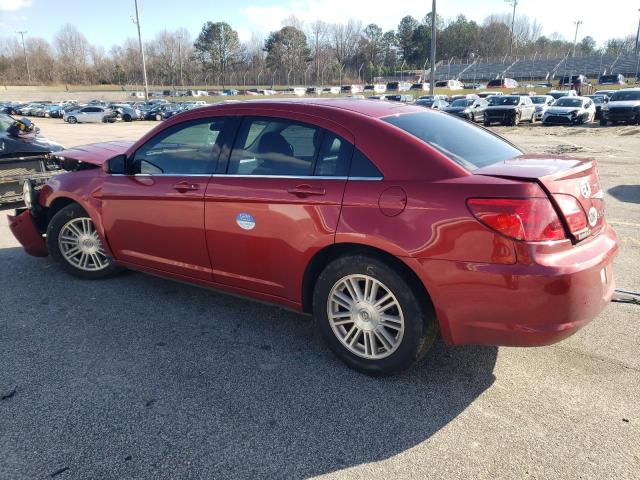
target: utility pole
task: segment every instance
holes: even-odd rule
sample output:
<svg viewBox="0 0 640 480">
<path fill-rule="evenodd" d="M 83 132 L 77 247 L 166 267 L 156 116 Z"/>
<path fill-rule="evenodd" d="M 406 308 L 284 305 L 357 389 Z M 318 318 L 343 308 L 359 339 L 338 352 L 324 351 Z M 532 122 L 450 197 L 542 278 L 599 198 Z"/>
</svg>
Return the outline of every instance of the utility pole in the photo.
<svg viewBox="0 0 640 480">
<path fill-rule="evenodd" d="M 581 20 L 578 20 L 573 22 L 576 26 L 574 37 L 571 67 L 569 71 L 569 76 L 568 80 L 569 84 L 569 88 L 570 90 L 573 85 L 572 80 L 574 63 L 575 51 L 576 53 L 577 38 L 579 26 L 583 23 Z"/>
<path fill-rule="evenodd" d="M 639 19 L 637 33 L 636 35 L 635 48 L 634 50 L 637 56 L 640 52 L 639 48 L 640 36 L 640 17 Z M 637 10 L 640 12 L 640 9 Z"/>
<path fill-rule="evenodd" d="M 433 95 L 434 94 L 435 80 L 435 71 L 436 67 L 435 63 L 436 59 L 436 20 L 437 16 L 436 11 L 436 0 L 432 0 L 432 13 L 431 38 L 431 42 L 430 61 L 431 65 L 430 74 L 430 94 Z"/>
<path fill-rule="evenodd" d="M 178 45 L 179 67 L 179 73 L 180 83 L 181 87 L 184 87 L 183 76 L 183 66 L 182 59 L 181 46 L 181 42 L 183 37 L 182 33 L 177 35 L 178 41 Z"/>
<path fill-rule="evenodd" d="M 27 54 L 25 45 L 24 36 L 27 32 L 28 31 L 17 31 L 16 33 L 20 35 L 21 35 L 22 41 L 23 52 L 24 56 L 27 73 L 28 79 L 28 83 L 30 84 L 31 82 L 30 71 Z"/>
<path fill-rule="evenodd" d="M 138 0 L 134 0 L 135 8 L 136 18 L 134 22 L 137 27 L 139 46 L 142 62 L 143 76 L 145 97 L 145 101 L 148 102 L 149 100 L 149 95 L 147 78 L 145 57 L 142 40 L 141 34 L 141 30 L 139 17 Z"/>
<path fill-rule="evenodd" d="M 513 51 L 515 40 L 514 32 L 516 8 L 518 4 L 518 0 L 505 0 L 508 4 L 513 6 L 512 20 L 511 25 L 511 36 L 510 47 L 509 56 L 512 57 L 513 55 Z"/>
</svg>

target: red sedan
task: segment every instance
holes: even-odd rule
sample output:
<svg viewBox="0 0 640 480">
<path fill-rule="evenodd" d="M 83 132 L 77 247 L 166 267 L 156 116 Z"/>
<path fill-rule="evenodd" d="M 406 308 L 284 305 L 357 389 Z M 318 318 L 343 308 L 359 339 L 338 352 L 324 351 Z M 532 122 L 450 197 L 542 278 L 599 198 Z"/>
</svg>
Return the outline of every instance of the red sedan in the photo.
<svg viewBox="0 0 640 480">
<path fill-rule="evenodd" d="M 61 152 L 60 164 L 70 172 L 57 175 L 38 192 L 25 183 L 26 208 L 10 218 L 10 228 L 29 254 L 40 256 L 51 254 L 67 272 L 89 280 L 111 276 L 124 267 L 195 283 L 312 313 L 327 344 L 347 365 L 370 374 L 386 374 L 407 368 L 425 353 L 439 332 L 447 343 L 528 346 L 549 344 L 566 338 L 595 317 L 610 300 L 614 287 L 611 263 L 618 249 L 617 237 L 604 218 L 603 196 L 593 160 L 527 155 L 512 144 L 484 129 L 444 113 L 396 103 L 345 99 L 341 100 L 235 102 L 188 111 L 171 118 L 134 143 L 115 142 L 82 146 Z"/>
</svg>

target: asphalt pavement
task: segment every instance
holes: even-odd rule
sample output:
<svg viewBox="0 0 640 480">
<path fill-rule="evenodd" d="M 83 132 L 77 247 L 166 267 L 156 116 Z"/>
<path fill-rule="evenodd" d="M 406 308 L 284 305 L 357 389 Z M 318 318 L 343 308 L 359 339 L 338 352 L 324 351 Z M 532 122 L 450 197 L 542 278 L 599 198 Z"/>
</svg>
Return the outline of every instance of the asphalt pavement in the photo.
<svg viewBox="0 0 640 480">
<path fill-rule="evenodd" d="M 562 343 L 542 348 L 450 347 L 439 342 L 420 365 L 404 375 L 376 380 L 349 370 L 325 349 L 309 317 L 204 289 L 138 273 L 128 273 L 110 280 L 88 282 L 69 277 L 50 259 L 28 257 L 9 233 L 4 212 L 0 212 L 0 479 L 105 479 L 332 478 L 499 479 L 640 479 L 640 306 L 613 303 L 589 325 Z M 640 170 L 636 153 L 611 156 L 596 152 L 607 197 L 607 215 L 621 237 L 621 252 L 615 266 L 617 284 L 629 290 L 640 291 Z M 571 137 L 571 144 L 593 148 L 590 136 Z M 564 137 L 546 141 L 549 146 L 569 141 Z M 607 148 L 616 148 L 616 139 L 607 139 Z M 531 143 L 523 129 L 519 139 Z"/>
</svg>

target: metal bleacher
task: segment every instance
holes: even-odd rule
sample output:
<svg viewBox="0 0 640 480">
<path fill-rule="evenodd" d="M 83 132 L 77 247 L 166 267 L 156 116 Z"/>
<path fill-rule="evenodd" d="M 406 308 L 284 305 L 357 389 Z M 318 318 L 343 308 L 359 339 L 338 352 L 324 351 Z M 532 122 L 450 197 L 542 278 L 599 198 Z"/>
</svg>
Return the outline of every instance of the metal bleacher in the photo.
<svg viewBox="0 0 640 480">
<path fill-rule="evenodd" d="M 504 77 L 513 78 L 517 80 L 549 80 L 571 74 L 583 74 L 589 77 L 593 78 L 603 74 L 622 74 L 628 77 L 635 76 L 639 58 L 636 54 L 606 55 L 591 55 L 571 57 L 569 53 L 565 56 L 552 58 L 535 56 L 527 58 L 480 59 L 474 62 L 442 62 L 436 71 L 437 80 L 452 79 L 458 79 L 462 81 L 473 81 L 488 80 Z"/>
</svg>

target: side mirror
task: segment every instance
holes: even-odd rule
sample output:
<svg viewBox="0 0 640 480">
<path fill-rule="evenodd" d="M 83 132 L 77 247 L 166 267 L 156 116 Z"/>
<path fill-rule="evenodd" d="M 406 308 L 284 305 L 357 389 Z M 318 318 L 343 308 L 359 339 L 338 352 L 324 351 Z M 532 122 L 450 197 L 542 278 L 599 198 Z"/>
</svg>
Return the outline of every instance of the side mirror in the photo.
<svg viewBox="0 0 640 480">
<path fill-rule="evenodd" d="M 113 157 L 107 160 L 104 165 L 104 169 L 106 173 L 111 174 L 119 174 L 121 175 L 126 173 L 126 162 L 127 158 L 125 154 L 121 154 Z"/>
</svg>

